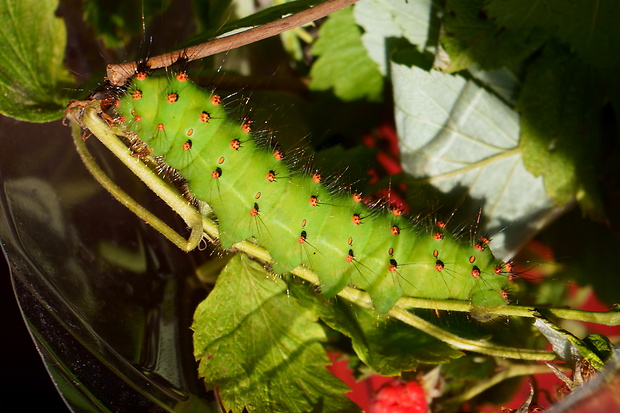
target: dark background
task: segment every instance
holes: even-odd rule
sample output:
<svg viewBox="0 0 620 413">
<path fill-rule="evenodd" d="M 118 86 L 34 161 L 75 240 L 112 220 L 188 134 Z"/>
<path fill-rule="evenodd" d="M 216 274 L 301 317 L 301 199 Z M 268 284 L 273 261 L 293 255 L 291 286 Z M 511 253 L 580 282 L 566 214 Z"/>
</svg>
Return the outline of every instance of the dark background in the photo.
<svg viewBox="0 0 620 413">
<path fill-rule="evenodd" d="M 3 254 L 0 258 L 0 304 L 3 317 L 5 335 L 0 342 L 0 353 L 2 357 L 0 364 L 0 370 L 2 397 L 0 408 L 3 412 L 17 412 L 34 411 L 38 409 L 48 412 L 64 412 L 68 410 L 57 391 L 41 359 L 29 334 L 20 312 L 14 293 L 6 260 Z"/>
</svg>

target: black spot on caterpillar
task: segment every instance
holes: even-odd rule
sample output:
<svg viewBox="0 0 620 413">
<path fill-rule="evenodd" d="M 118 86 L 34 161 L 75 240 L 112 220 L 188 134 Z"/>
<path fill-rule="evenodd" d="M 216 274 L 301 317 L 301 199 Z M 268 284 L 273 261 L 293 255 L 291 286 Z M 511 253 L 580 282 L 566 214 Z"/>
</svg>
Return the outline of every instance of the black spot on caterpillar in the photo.
<svg viewBox="0 0 620 413">
<path fill-rule="evenodd" d="M 273 258 L 273 270 L 277 273 L 287 272 L 302 264 L 318 274 L 322 293 L 330 298 L 350 284 L 369 292 L 377 311 L 387 313 L 401 296 L 426 298 L 469 300 L 480 313 L 507 304 L 506 290 L 512 266 L 495 258 L 488 247 L 488 238 L 466 239 L 452 235 L 441 221 L 432 228 L 424 228 L 406 217 L 397 209 L 366 206 L 359 194 L 328 189 L 319 172 L 293 169 L 287 164 L 280 149 L 260 144 L 252 136 L 252 122 L 250 118 L 235 119 L 229 116 L 218 94 L 195 85 L 183 70 L 175 76 L 151 76 L 140 70 L 107 107 L 112 108 L 111 121 L 125 126 L 129 138 L 162 162 L 163 168 L 174 171 L 186 182 L 189 197 L 212 206 L 219 222 L 221 247 L 228 248 L 240 241 L 252 239 L 268 250 Z"/>
</svg>

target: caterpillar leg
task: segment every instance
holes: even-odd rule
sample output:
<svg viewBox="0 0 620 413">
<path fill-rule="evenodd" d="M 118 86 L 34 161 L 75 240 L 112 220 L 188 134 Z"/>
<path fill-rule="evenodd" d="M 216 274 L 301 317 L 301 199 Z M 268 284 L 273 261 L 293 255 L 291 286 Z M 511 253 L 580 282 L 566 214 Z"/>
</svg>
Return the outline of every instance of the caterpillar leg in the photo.
<svg viewBox="0 0 620 413">
<path fill-rule="evenodd" d="M 190 251 L 196 248 L 204 236 L 204 231 L 213 236 L 217 236 L 217 228 L 215 224 L 206 218 L 180 194 L 163 181 L 158 175 L 133 156 L 131 152 L 110 129 L 106 122 L 100 118 L 94 106 L 85 108 L 81 120 L 84 125 L 120 160 L 154 192 L 178 214 L 182 217 L 191 231 L 189 238 L 185 238 L 153 214 L 143 207 L 114 183 L 97 164 L 86 147 L 79 127 L 74 124 L 74 142 L 81 158 L 88 170 L 103 187 L 133 212 L 184 251 Z"/>
</svg>

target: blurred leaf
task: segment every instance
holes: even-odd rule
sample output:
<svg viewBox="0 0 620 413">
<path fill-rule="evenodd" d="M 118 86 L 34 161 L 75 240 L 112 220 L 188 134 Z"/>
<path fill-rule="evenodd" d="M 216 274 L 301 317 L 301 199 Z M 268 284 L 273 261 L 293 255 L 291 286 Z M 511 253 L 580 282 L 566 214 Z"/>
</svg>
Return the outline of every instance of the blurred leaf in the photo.
<svg viewBox="0 0 620 413">
<path fill-rule="evenodd" d="M 617 288 L 609 288 L 618 284 L 617 274 L 613 271 L 608 271 L 601 267 L 601 263 L 605 263 L 620 250 L 620 237 L 602 224 L 582 218 L 579 210 L 575 210 L 564 216 L 553 224 L 541 234 L 541 240 L 552 246 L 555 256 L 561 258 L 562 268 L 555 277 L 562 277 L 563 281 L 573 279 L 583 286 L 591 285 L 594 289 L 597 297 L 608 305 L 618 303 L 620 299 Z"/>
<path fill-rule="evenodd" d="M 318 57 L 311 70 L 311 78 L 310 89 L 317 91 L 333 90 L 336 96 L 345 101 L 364 99 L 371 101 L 378 101 L 381 97 L 383 86 L 383 79 L 377 67 L 376 63 L 369 58 L 365 49 L 361 42 L 361 32 L 353 17 L 353 11 L 350 7 L 330 15 L 319 31 L 319 37 L 313 46 L 312 53 Z"/>
<path fill-rule="evenodd" d="M 493 251 L 498 257 L 510 258 L 517 248 L 558 212 L 546 195 L 542 179 L 535 177 L 525 169 L 519 144 L 519 118 L 517 113 L 496 97 L 474 82 L 458 76 L 433 71 L 429 73 L 418 68 L 392 63 L 392 74 L 394 87 L 396 123 L 400 139 L 401 157 L 404 169 L 415 178 L 413 185 L 431 184 L 443 192 L 449 192 L 459 187 L 464 187 L 471 198 L 484 200 L 483 213 L 488 220 L 488 229 L 493 235 Z"/>
<path fill-rule="evenodd" d="M 504 66 L 512 67 L 520 62 L 541 46 L 548 37 L 548 31 L 536 26 L 517 30 L 499 26 L 494 20 L 489 19 L 483 8 L 486 0 L 463 0 L 447 2 L 440 41 L 449 58 L 449 62 L 442 68 L 446 71 L 455 72 L 467 68 L 475 63 L 482 69 L 498 69 Z"/>
<path fill-rule="evenodd" d="M 190 45 L 194 45 L 211 40 L 217 36 L 227 35 L 239 31 L 282 19 L 288 15 L 300 12 L 313 6 L 323 3 L 326 0 L 298 0 L 271 7 L 258 12 L 246 17 L 236 20 L 224 25 L 210 28 L 200 33 L 194 37 L 183 43 L 180 47 L 186 47 Z"/>
<path fill-rule="evenodd" d="M 162 13 L 171 5 L 171 0 L 88 0 L 84 2 L 85 18 L 103 40 L 107 47 L 113 48 L 117 47 L 126 46 L 128 41 L 132 38 L 138 36 L 144 36 L 143 25 L 147 23 L 153 15 Z"/>
<path fill-rule="evenodd" d="M 536 2 L 526 2 L 515 0 L 489 0 L 487 4 L 487 10 L 490 16 L 494 17 L 500 25 L 519 31 L 528 31 L 534 28 L 541 28 L 553 33 L 582 59 L 586 62 L 599 69 L 607 76 L 613 76 L 620 67 L 620 56 L 616 39 L 620 38 L 620 27 L 617 23 L 617 17 L 620 13 L 620 3 L 616 1 L 604 1 L 576 0 L 568 2 L 560 0 L 547 0 Z"/>
<path fill-rule="evenodd" d="M 524 2 L 516 0 L 488 0 L 485 6 L 485 10 L 490 16 L 496 20 L 498 25 L 518 29 L 530 29 L 536 27 L 548 27 L 551 32 L 557 26 L 563 17 L 565 12 L 574 2 L 569 3 L 561 1 L 549 0 L 544 0 L 536 2 Z"/>
<path fill-rule="evenodd" d="M 68 101 L 69 92 L 67 88 L 73 86 L 73 81 L 63 63 L 66 41 L 66 30 L 62 19 L 55 17 L 55 12 L 58 5 L 58 0 L 6 0 L 0 3 L 0 35 L 2 39 L 2 47 L 0 47 L 0 113 L 19 119 L 32 122 L 46 122 L 60 118 Z"/>
<path fill-rule="evenodd" d="M 572 57 L 571 53 L 562 47 L 552 43 L 545 47 L 542 54 L 529 67 L 519 100 L 518 107 L 521 113 L 521 146 L 526 167 L 534 176 L 543 176 L 547 193 L 559 205 L 565 205 L 576 197 L 583 211 L 598 218 L 603 215 L 602 201 L 596 181 L 597 169 L 597 160 L 600 155 L 600 134 L 599 130 L 601 99 L 595 92 L 591 70 Z"/>
<path fill-rule="evenodd" d="M 222 272 L 213 291 L 197 308 L 194 319 L 194 354 L 200 362 L 199 373 L 208 389 L 218 387 L 220 397 L 227 411 L 241 412 L 245 409 L 250 412 L 285 411 L 309 411 L 320 410 L 349 412 L 355 410 L 355 405 L 343 395 L 348 389 L 344 384 L 330 374 L 325 367 L 329 360 L 320 342 L 325 340 L 325 334 L 314 318 L 312 312 L 302 306 L 287 293 L 287 287 L 284 281 L 267 273 L 261 265 L 251 260 L 244 254 L 237 254 Z"/>
<path fill-rule="evenodd" d="M 441 366 L 442 377 L 446 380 L 446 384 L 450 389 L 451 392 L 456 394 L 463 393 L 467 388 L 493 376 L 498 366 L 493 359 L 489 357 L 462 357 Z"/>
</svg>

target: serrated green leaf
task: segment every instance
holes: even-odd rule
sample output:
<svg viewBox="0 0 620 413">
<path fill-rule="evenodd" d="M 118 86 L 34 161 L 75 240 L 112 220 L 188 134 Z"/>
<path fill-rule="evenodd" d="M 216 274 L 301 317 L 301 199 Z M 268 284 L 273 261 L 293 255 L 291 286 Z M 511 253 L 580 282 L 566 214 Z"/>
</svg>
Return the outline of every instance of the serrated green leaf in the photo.
<svg viewBox="0 0 620 413">
<path fill-rule="evenodd" d="M 558 210 L 547 197 L 542 179 L 535 177 L 525 169 L 519 144 L 519 116 L 514 110 L 476 83 L 463 77 L 433 71 L 427 72 L 415 67 L 392 63 L 392 77 L 394 86 L 396 123 L 400 141 L 401 158 L 404 169 L 416 179 L 409 184 L 416 185 L 430 184 L 446 193 L 463 186 L 471 198 L 484 200 L 483 213 L 488 220 L 488 230 L 493 236 L 492 250 L 499 257 L 508 258 L 542 226 L 556 215 Z"/>
<path fill-rule="evenodd" d="M 516 30 L 500 26 L 493 19 L 489 19 L 484 10 L 485 0 L 463 0 L 447 2 L 446 13 L 443 20 L 440 42 L 448 56 L 442 69 L 448 72 L 455 72 L 468 68 L 474 63 L 484 70 L 498 69 L 504 66 L 512 67 L 539 48 L 549 36 L 549 31 L 536 26 Z"/>
<path fill-rule="evenodd" d="M 375 62 L 370 59 L 361 41 L 362 34 L 353 17 L 353 9 L 349 7 L 330 15 L 319 31 L 319 37 L 312 49 L 312 53 L 318 57 L 311 70 L 310 90 L 321 91 L 333 89 L 336 96 L 345 101 L 364 99 L 371 101 L 378 101 L 381 97 L 383 86 L 383 78 Z"/>
<path fill-rule="evenodd" d="M 532 173 L 537 176 L 543 176 L 547 193 L 559 205 L 564 205 L 576 198 L 584 211 L 594 216 L 602 216 L 602 203 L 596 181 L 596 166 L 600 151 L 599 144 L 600 135 L 599 126 L 601 103 L 595 92 L 592 70 L 583 64 L 564 48 L 554 43 L 549 43 L 536 61 L 529 66 L 528 71 L 518 103 L 521 114 L 521 146 L 526 167 Z"/>
<path fill-rule="evenodd" d="M 63 63 L 66 41 L 66 29 L 62 20 L 54 15 L 58 5 L 58 0 L 6 0 L 0 3 L 0 33 L 2 45 L 0 49 L 0 113 L 22 120 L 33 122 L 46 122 L 60 118 L 68 102 L 68 88 L 74 83 Z"/>
<path fill-rule="evenodd" d="M 319 314 L 320 318 L 332 328 L 351 338 L 353 347 L 356 353 L 364 363 L 380 374 L 386 376 L 400 375 L 401 372 L 415 370 L 420 362 L 429 364 L 446 363 L 465 354 L 419 330 L 410 327 L 396 320 L 378 318 L 376 313 L 371 310 L 355 306 L 345 302 L 337 302 L 330 306 L 321 307 Z"/>
<path fill-rule="evenodd" d="M 208 389 L 218 388 L 220 397 L 227 411 L 241 412 L 245 409 L 250 412 L 287 411 L 291 412 L 324 411 L 355 411 L 355 405 L 343 394 L 349 389 L 326 370 L 329 360 L 320 342 L 325 340 L 325 335 L 311 311 L 303 307 L 287 293 L 287 286 L 284 281 L 269 274 L 258 264 L 243 254 L 238 254 L 229 263 L 218 279 L 216 286 L 209 296 L 197 308 L 194 319 L 194 354 L 200 362 L 199 373 Z"/>
</svg>

